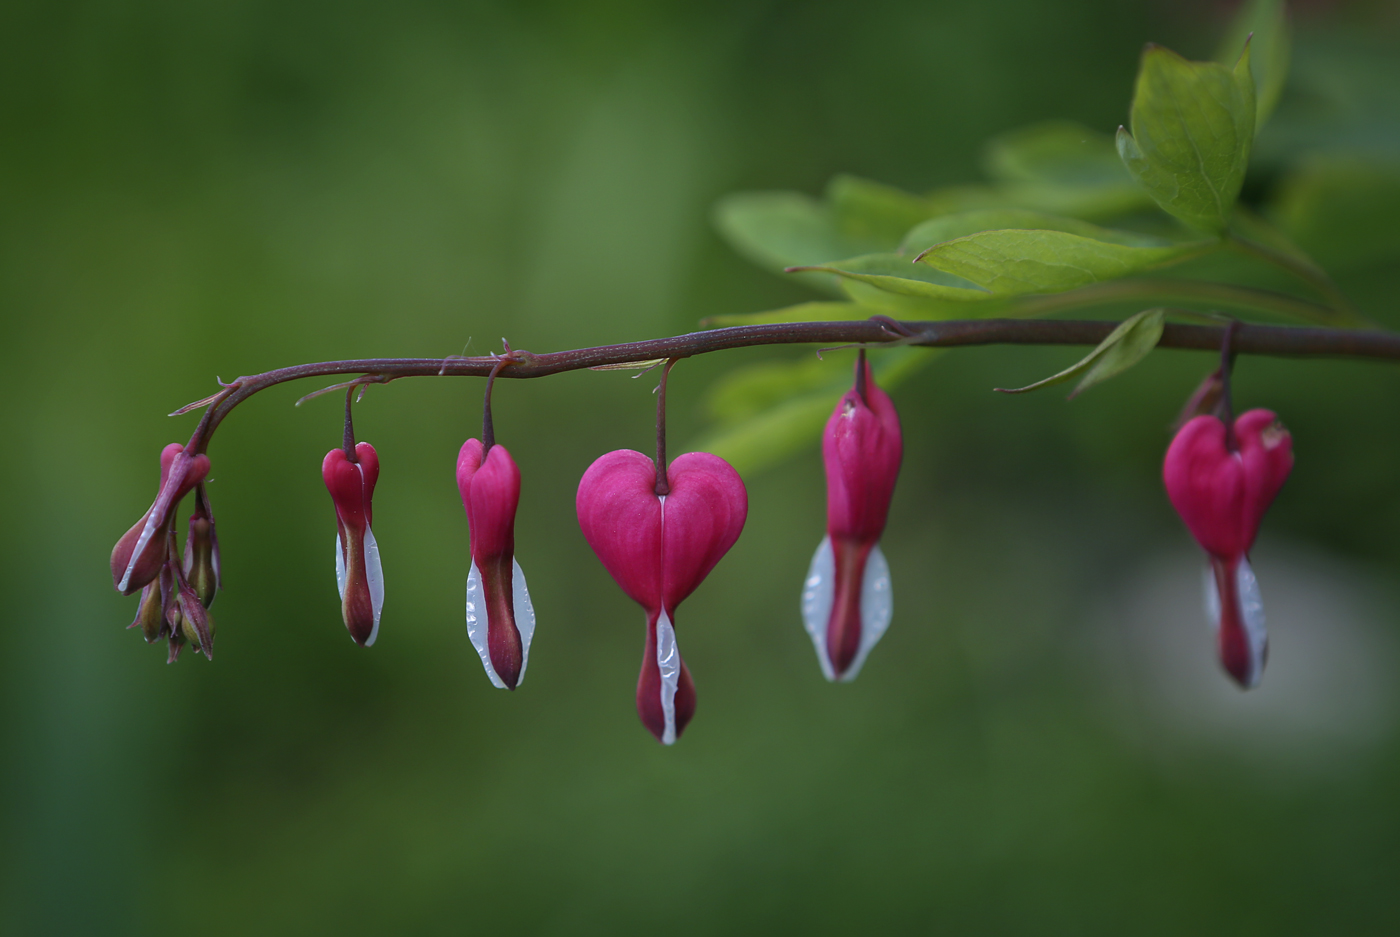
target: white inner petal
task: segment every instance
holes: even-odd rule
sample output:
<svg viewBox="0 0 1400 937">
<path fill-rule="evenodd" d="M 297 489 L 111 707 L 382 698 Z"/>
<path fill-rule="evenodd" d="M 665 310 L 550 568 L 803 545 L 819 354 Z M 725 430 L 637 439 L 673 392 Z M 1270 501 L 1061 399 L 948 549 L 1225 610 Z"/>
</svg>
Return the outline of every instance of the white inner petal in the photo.
<svg viewBox="0 0 1400 937">
<path fill-rule="evenodd" d="M 530 645 L 535 628 L 535 614 L 523 572 L 519 564 L 512 558 L 513 574 L 512 580 L 515 623 L 521 640 L 522 654 L 521 666 L 517 681 L 517 686 L 522 683 L 527 665 Z"/>
<path fill-rule="evenodd" d="M 1204 571 L 1203 586 L 1204 602 L 1207 620 L 1217 634 L 1220 626 L 1221 604 L 1213 566 L 1208 560 Z"/>
<path fill-rule="evenodd" d="M 801 598 L 801 611 L 804 627 L 812 639 L 823 674 L 829 680 L 835 680 L 834 671 L 829 658 L 826 638 L 826 634 L 834 598 L 834 556 L 829 536 L 823 538 L 812 559 L 803 587 Z"/>
<path fill-rule="evenodd" d="M 1237 570 L 1237 585 L 1243 622 L 1250 649 L 1250 671 L 1248 683 L 1250 687 L 1256 686 L 1262 676 L 1267 650 L 1267 636 L 1262 601 L 1256 578 L 1247 559 L 1242 559 Z"/>
<path fill-rule="evenodd" d="M 1267 634 L 1261 595 L 1257 582 L 1247 559 L 1241 559 L 1236 571 L 1236 584 L 1242 623 L 1249 646 L 1250 658 L 1250 669 L 1244 684 L 1251 688 L 1257 685 L 1262 675 L 1267 653 Z M 1221 603 L 1213 568 L 1208 562 L 1203 580 L 1205 608 L 1208 619 L 1217 635 L 1220 627 L 1221 613 Z"/>
<path fill-rule="evenodd" d="M 467 631 L 472 644 L 478 653 L 488 676 L 494 686 L 503 689 L 507 688 L 505 683 L 498 675 L 491 663 L 488 644 L 488 630 L 487 609 L 481 577 L 477 566 L 473 561 L 469 571 L 465 609 Z"/>
<path fill-rule="evenodd" d="M 867 560 L 863 577 L 860 602 L 861 626 L 861 638 L 859 648 L 851 665 L 841 678 L 842 682 L 849 682 L 857 676 L 870 651 L 886 632 L 892 617 L 892 585 L 888 564 L 878 544 L 872 548 Z"/>
<path fill-rule="evenodd" d="M 377 637 L 384 596 L 383 572 L 377 542 L 370 528 L 366 525 L 365 534 L 365 565 L 374 618 L 374 624 L 371 634 L 365 643 L 366 647 L 373 645 Z"/>
<path fill-rule="evenodd" d="M 660 696 L 665 722 L 662 744 L 671 745 L 677 740 L 674 698 L 678 688 L 681 666 L 681 662 L 673 626 L 664 610 L 657 621 L 657 662 L 661 676 Z"/>
<path fill-rule="evenodd" d="M 342 538 L 338 530 L 336 537 L 336 553 L 335 558 L 337 587 L 342 603 L 344 600 L 345 590 L 346 568 Z"/>
</svg>

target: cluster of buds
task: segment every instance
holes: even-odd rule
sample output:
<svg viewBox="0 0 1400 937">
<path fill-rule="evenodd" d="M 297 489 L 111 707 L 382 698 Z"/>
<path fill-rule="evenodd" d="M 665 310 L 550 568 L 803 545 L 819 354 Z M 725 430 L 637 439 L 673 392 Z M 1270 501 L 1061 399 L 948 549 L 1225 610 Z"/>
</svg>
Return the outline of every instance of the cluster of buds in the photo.
<svg viewBox="0 0 1400 937">
<path fill-rule="evenodd" d="M 208 610 L 221 584 L 218 539 L 204 483 L 210 468 L 209 458 L 202 453 L 191 454 L 183 444 L 173 443 L 162 450 L 160 483 L 155 501 L 142 518 L 119 539 L 110 557 L 114 587 L 124 595 L 142 592 L 135 620 L 127 627 L 140 628 L 149 644 L 165 638 L 168 642 L 168 663 L 177 660 L 186 641 L 194 644 L 197 651 L 212 659 L 214 625 Z M 195 500 L 182 556 L 179 550 L 175 531 L 178 505 L 193 490 Z"/>
<path fill-rule="evenodd" d="M 1220 664 L 1242 689 L 1258 685 L 1267 659 L 1268 643 L 1260 591 L 1248 557 L 1264 515 L 1293 467 L 1292 438 L 1271 410 L 1253 409 L 1233 419 L 1230 403 L 1230 329 L 1226 331 L 1222 367 L 1206 378 L 1183 411 L 1183 423 L 1169 446 L 1163 465 L 1163 479 L 1170 501 L 1208 557 L 1204 586 L 1207 617 L 1214 628 Z"/>
</svg>

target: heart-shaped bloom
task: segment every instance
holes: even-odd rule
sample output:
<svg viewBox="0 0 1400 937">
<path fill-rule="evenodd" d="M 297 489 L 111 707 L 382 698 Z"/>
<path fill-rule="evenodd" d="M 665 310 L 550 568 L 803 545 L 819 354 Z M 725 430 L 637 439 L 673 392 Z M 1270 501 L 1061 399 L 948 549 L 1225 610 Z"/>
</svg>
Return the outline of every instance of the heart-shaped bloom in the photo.
<svg viewBox="0 0 1400 937">
<path fill-rule="evenodd" d="M 1233 442 L 1224 423 L 1215 416 L 1197 416 L 1185 424 L 1173 439 L 1164 460 L 1163 478 L 1171 503 L 1208 556 L 1210 565 L 1206 580 L 1206 607 L 1216 630 L 1220 663 L 1244 689 L 1258 684 L 1267 654 L 1267 636 L 1258 586 L 1247 557 L 1264 514 L 1285 481 L 1293 465 L 1291 436 L 1270 410 L 1255 409 L 1240 415 L 1233 425 Z"/>
<path fill-rule="evenodd" d="M 884 529 L 902 457 L 902 437 L 898 417 L 890 398 L 876 384 L 864 355 L 857 363 L 857 383 L 838 403 L 827 424 L 822 442 L 827 484 L 827 532 L 811 562 L 801 600 L 804 625 L 814 643 L 824 675 L 830 680 L 848 681 L 856 677 L 869 652 L 886 631 L 892 615 L 892 595 L 889 568 L 878 542 Z"/>
<path fill-rule="evenodd" d="M 680 455 L 667 468 L 668 495 L 657 495 L 657 467 L 647 455 L 631 450 L 616 450 L 597 459 L 582 477 L 575 502 L 584 538 L 625 593 L 645 609 L 647 616 L 646 647 L 637 689 L 637 708 L 643 724 L 664 744 L 672 744 L 695 713 L 695 686 L 678 650 L 674 628 L 676 606 L 694 591 L 741 534 L 747 512 L 747 494 L 740 476 L 725 460 L 706 452 Z"/>
<path fill-rule="evenodd" d="M 376 641 L 383 601 L 383 574 L 377 543 L 372 532 L 372 496 L 379 472 L 379 462 L 374 448 L 367 441 L 355 445 L 355 462 L 340 448 L 330 450 L 323 460 L 323 478 L 334 503 L 337 517 L 336 573 L 344 621 L 353 639 L 362 646 L 370 646 Z"/>
<path fill-rule="evenodd" d="M 456 477 L 469 524 L 472 561 L 468 577 L 466 607 L 467 631 L 492 684 L 500 688 L 515 689 L 523 679 L 535 625 L 535 615 L 522 570 L 514 558 L 513 526 L 520 493 L 520 472 L 506 448 L 494 443 L 483 459 L 483 443 L 471 438 L 461 447 L 456 468 Z"/>
<path fill-rule="evenodd" d="M 161 481 L 155 501 L 142 518 L 119 539 L 111 555 L 111 569 L 115 588 L 125 596 L 144 588 L 158 578 L 167 558 L 167 528 L 181 499 L 207 476 L 211 464 L 206 454 L 190 455 L 181 443 L 171 443 L 161 452 Z"/>
</svg>

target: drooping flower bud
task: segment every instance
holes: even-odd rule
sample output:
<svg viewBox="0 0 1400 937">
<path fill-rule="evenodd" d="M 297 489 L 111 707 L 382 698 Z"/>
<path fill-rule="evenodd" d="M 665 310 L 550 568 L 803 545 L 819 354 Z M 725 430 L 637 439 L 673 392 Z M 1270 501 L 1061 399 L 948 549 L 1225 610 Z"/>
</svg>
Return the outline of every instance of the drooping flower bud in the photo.
<svg viewBox="0 0 1400 937">
<path fill-rule="evenodd" d="M 1290 435 L 1270 410 L 1256 409 L 1243 414 L 1234 421 L 1232 434 L 1218 417 L 1203 414 L 1188 421 L 1174 437 L 1164 460 L 1163 478 L 1171 503 L 1208 556 L 1210 565 L 1206 582 L 1207 614 L 1216 628 L 1219 657 L 1224 668 L 1245 689 L 1258 684 L 1267 657 L 1267 636 L 1258 587 L 1247 557 L 1264 514 L 1288 476 L 1293 464 Z"/>
<path fill-rule="evenodd" d="M 337 518 L 336 571 L 344 621 L 353 639 L 362 646 L 371 646 L 376 639 L 383 602 L 383 575 L 377 543 L 372 532 L 372 496 L 379 471 L 379 462 L 374 448 L 366 441 L 354 446 L 355 462 L 348 458 L 344 449 L 337 448 L 328 452 L 323 461 L 323 478 L 334 502 Z"/>
<path fill-rule="evenodd" d="M 492 683 L 499 688 L 515 689 L 524 677 L 536 618 L 522 571 L 515 559 L 513 527 L 520 491 L 520 472 L 507 450 L 500 444 L 492 445 L 483 462 L 483 442 L 469 438 L 461 448 L 456 467 L 457 482 L 469 524 L 471 559 L 467 588 L 466 619 L 468 634 Z"/>
<path fill-rule="evenodd" d="M 667 495 L 657 495 L 657 467 L 649 457 L 633 450 L 616 450 L 597 459 L 583 475 L 575 503 L 582 531 L 591 548 L 626 594 L 645 609 L 647 616 L 646 647 L 637 689 L 637 707 L 643 724 L 664 744 L 673 744 L 694 714 L 695 686 L 678 650 L 674 629 L 675 609 L 698 586 L 739 537 L 747 515 L 747 494 L 739 474 L 723 459 L 708 453 L 686 453 L 672 461 L 666 470 Z"/>
<path fill-rule="evenodd" d="M 804 625 L 814 643 L 824 676 L 833 681 L 855 679 L 869 652 L 886 631 L 893 612 L 889 568 L 878 543 L 885 526 L 902 455 L 902 437 L 898 417 L 890 398 L 876 384 L 863 353 L 857 363 L 856 384 L 838 403 L 827 424 L 822 441 L 827 484 L 827 534 L 816 551 L 805 580 L 801 603 Z"/>
<path fill-rule="evenodd" d="M 208 474 L 210 463 L 206 454 L 190 455 L 182 444 L 172 443 L 163 450 L 161 456 L 161 481 L 155 501 L 145 514 L 116 544 L 111 556 L 111 568 L 115 588 L 124 595 L 129 595 L 141 589 L 157 578 L 166 559 L 167 543 L 165 532 L 181 499 Z"/>
<path fill-rule="evenodd" d="M 175 598 L 178 608 L 180 630 L 183 638 L 195 645 L 196 652 L 203 653 L 207 659 L 212 660 L 212 646 L 214 635 L 214 622 L 193 587 L 178 576 L 175 586 Z"/>
<path fill-rule="evenodd" d="M 195 486 L 195 507 L 190 517 L 187 537 L 185 542 L 183 572 L 205 608 L 210 607 L 220 586 L 220 554 L 214 519 L 203 483 Z"/>
<path fill-rule="evenodd" d="M 161 571 L 157 578 L 143 587 L 136 617 L 128 628 L 140 628 L 147 643 L 153 643 L 169 631 L 167 612 L 172 602 L 173 578 L 168 566 Z"/>
</svg>

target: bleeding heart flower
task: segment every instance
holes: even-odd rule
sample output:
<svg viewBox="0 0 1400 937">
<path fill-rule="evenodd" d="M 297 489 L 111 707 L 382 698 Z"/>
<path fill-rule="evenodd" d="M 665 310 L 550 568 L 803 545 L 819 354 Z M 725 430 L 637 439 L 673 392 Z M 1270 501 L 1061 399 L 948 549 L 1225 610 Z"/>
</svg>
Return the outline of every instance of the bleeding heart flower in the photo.
<svg viewBox="0 0 1400 937">
<path fill-rule="evenodd" d="M 695 713 L 695 686 L 678 650 L 674 629 L 675 609 L 701 582 L 739 537 L 747 515 L 747 494 L 739 474 L 725 460 L 708 453 L 688 453 L 673 460 L 666 470 L 667 495 L 657 495 L 657 468 L 649 457 L 633 450 L 616 450 L 597 459 L 584 474 L 577 493 L 577 513 L 585 539 L 626 594 L 643 607 L 647 614 L 646 647 L 637 689 L 637 707 L 643 724 L 664 744 L 672 744 Z"/>
<path fill-rule="evenodd" d="M 466 608 L 467 631 L 494 686 L 514 690 L 523 680 L 535 624 L 535 615 L 523 573 L 514 558 L 513 526 L 520 493 L 520 471 L 503 445 L 493 444 L 483 460 L 483 442 L 470 438 L 461 448 L 455 474 L 469 523 L 472 560 L 468 578 Z"/>
<path fill-rule="evenodd" d="M 1216 629 L 1221 664 L 1244 689 L 1258 685 L 1267 655 L 1267 636 L 1258 586 L 1247 558 L 1264 514 L 1294 466 L 1290 435 L 1271 411 L 1256 408 L 1235 419 L 1232 440 L 1225 424 L 1217 416 L 1199 415 L 1185 424 L 1173 439 L 1164 460 L 1163 479 L 1172 504 L 1209 557 L 1206 590 L 1207 612 Z"/>
<path fill-rule="evenodd" d="M 158 577 L 167 559 L 167 540 L 166 531 L 182 498 L 206 477 L 210 468 L 210 461 L 205 454 L 189 455 L 182 444 L 172 443 L 163 450 L 161 456 L 161 479 L 156 500 L 143 517 L 119 539 L 111 555 L 111 569 L 115 588 L 125 596 L 144 588 Z"/>
<path fill-rule="evenodd" d="M 355 460 L 351 460 L 343 448 L 332 449 L 323 459 L 323 478 L 334 502 L 337 518 L 336 573 L 344 621 L 353 639 L 362 646 L 370 646 L 376 641 L 383 601 L 383 574 L 377 543 L 372 532 L 372 496 L 379 471 L 379 462 L 374 448 L 366 441 L 354 446 Z"/>
<path fill-rule="evenodd" d="M 902 457 L 902 437 L 898 417 L 891 400 L 874 382 L 869 365 L 862 354 L 857 363 L 856 386 L 842 397 L 828 421 L 823 438 L 823 452 L 827 482 L 827 534 L 814 554 L 804 586 L 801 602 L 804 625 L 814 643 L 826 679 L 848 681 L 856 677 L 870 651 L 886 631 L 892 615 L 892 595 L 889 568 L 878 543 L 884 528 Z"/>
</svg>

